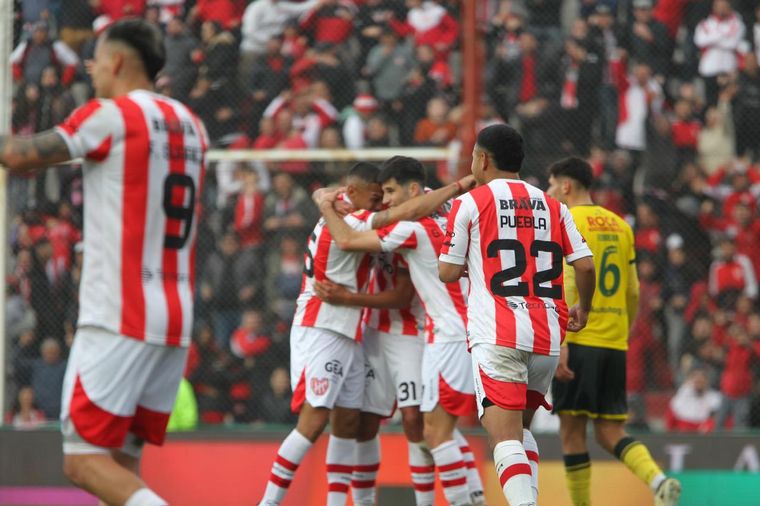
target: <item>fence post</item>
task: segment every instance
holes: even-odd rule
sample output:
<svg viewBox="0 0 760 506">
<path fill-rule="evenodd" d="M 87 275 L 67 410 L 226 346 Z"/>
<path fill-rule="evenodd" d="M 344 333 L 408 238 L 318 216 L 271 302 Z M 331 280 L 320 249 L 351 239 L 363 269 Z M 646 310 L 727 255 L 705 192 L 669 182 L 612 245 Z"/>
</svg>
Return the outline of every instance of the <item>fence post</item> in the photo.
<svg viewBox="0 0 760 506">
<path fill-rule="evenodd" d="M 0 114 L 0 135 L 10 134 L 11 112 L 11 75 L 9 58 L 12 51 L 13 31 L 13 0 L 0 0 L 0 62 Z M 0 426 L 6 411 L 6 352 L 8 344 L 6 340 L 5 309 L 5 283 L 2 283 L 3 288 L 0 292 Z M 6 273 L 6 263 L 8 248 L 8 226 L 6 214 L 7 206 L 7 174 L 6 170 L 0 170 L 0 233 L 3 243 L 0 253 L 0 274 L 4 280 Z"/>
</svg>

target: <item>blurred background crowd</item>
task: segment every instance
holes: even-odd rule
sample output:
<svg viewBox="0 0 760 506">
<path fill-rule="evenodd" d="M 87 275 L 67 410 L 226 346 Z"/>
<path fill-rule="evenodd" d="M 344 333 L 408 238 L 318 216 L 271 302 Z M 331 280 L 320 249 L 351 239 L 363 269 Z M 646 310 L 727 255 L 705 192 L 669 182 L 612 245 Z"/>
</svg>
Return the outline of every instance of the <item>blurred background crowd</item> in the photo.
<svg viewBox="0 0 760 506">
<path fill-rule="evenodd" d="M 542 185 L 548 163 L 572 153 L 588 158 L 596 172 L 595 200 L 624 217 L 634 226 L 642 295 L 639 315 L 631 333 L 627 375 L 632 424 L 642 428 L 705 431 L 760 426 L 760 306 L 757 299 L 760 252 L 760 6 L 749 0 L 479 0 L 479 30 L 485 42 L 479 125 L 505 120 L 519 128 L 526 140 L 525 178 Z M 12 64 L 14 83 L 13 132 L 21 135 L 54 127 L 93 93 L 83 63 L 94 54 L 95 38 L 109 23 L 126 16 L 142 16 L 166 33 L 167 64 L 157 80 L 157 90 L 188 103 L 205 122 L 215 148 L 271 150 L 433 146 L 461 147 L 463 60 L 459 0 L 26 0 L 17 2 Z M 205 185 L 199 243 L 196 327 L 186 376 L 197 399 L 201 423 L 291 423 L 288 334 L 301 281 L 304 241 L 319 216 L 309 197 L 312 188 L 339 180 L 351 162 L 249 161 L 211 164 Z M 10 350 L 8 423 L 28 427 L 59 416 L 62 373 L 76 327 L 78 285 L 81 269 L 82 180 L 77 165 L 9 179 L 10 265 L 6 280 L 6 321 Z M 456 170 L 443 161 L 430 167 L 432 185 L 447 181 Z"/>
</svg>

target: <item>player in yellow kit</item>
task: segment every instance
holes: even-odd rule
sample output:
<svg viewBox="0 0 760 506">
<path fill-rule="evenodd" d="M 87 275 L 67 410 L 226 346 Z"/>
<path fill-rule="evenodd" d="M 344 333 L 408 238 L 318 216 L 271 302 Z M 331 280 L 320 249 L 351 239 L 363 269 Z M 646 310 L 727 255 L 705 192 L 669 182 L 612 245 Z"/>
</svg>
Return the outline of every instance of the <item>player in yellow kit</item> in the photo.
<svg viewBox="0 0 760 506">
<path fill-rule="evenodd" d="M 627 414 L 626 391 L 626 354 L 630 326 L 636 314 L 639 296 L 639 284 L 636 270 L 633 231 L 624 220 L 610 211 L 593 203 L 589 192 L 593 178 L 591 166 L 580 158 L 570 157 L 550 166 L 548 193 L 568 206 L 579 230 L 593 253 L 597 277 L 597 284 L 587 325 L 578 333 L 567 333 L 552 387 L 554 410 L 560 416 L 560 432 L 566 469 L 566 480 L 574 506 L 590 506 L 590 462 L 586 442 L 586 430 L 588 419 L 593 421 L 596 439 L 604 449 L 619 459 L 653 490 L 655 506 L 677 506 L 681 488 L 677 480 L 666 477 L 643 444 L 627 434 L 624 429 Z M 565 287 L 568 306 L 575 303 L 578 295 L 571 291 L 574 286 L 572 269 L 565 268 Z"/>
</svg>

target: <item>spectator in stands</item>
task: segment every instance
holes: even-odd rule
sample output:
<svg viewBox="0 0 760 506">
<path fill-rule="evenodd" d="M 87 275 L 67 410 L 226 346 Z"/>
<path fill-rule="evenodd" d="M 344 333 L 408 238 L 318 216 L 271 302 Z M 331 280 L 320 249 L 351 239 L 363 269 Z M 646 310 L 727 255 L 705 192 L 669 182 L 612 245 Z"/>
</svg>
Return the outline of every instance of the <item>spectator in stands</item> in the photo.
<svg viewBox="0 0 760 506">
<path fill-rule="evenodd" d="M 560 52 L 561 50 L 561 17 L 562 0 L 525 0 L 524 4 L 526 8 L 530 22 L 530 28 L 536 35 L 540 43 L 550 51 Z"/>
<path fill-rule="evenodd" d="M 760 68 L 757 54 L 749 51 L 744 57 L 744 66 L 739 75 L 738 88 L 735 99 L 736 117 L 736 151 L 739 156 L 750 155 L 755 160 L 760 159 L 760 136 L 755 134 L 760 131 Z M 755 28 L 760 34 L 760 24 Z"/>
<path fill-rule="evenodd" d="M 259 416 L 260 420 L 267 423 L 286 424 L 291 425 L 296 422 L 297 417 L 291 409 L 291 404 L 290 379 L 287 370 L 283 367 L 277 367 L 272 372 L 269 384 L 269 388 L 264 394 L 261 399 Z"/>
<path fill-rule="evenodd" d="M 181 17 L 175 16 L 168 21 L 166 28 L 166 35 L 164 42 L 166 49 L 166 63 L 160 74 L 159 79 L 168 79 L 170 84 L 173 97 L 181 101 L 186 101 L 189 94 L 193 87 L 199 71 L 193 61 L 193 55 L 200 56 L 197 52 L 199 41 L 190 33 Z M 206 63 L 208 67 L 208 58 Z"/>
<path fill-rule="evenodd" d="M 214 335 L 212 328 L 202 322 L 198 327 L 195 341 L 197 352 L 198 361 L 188 378 L 195 390 L 200 422 L 208 424 L 218 424 L 223 422 L 230 408 L 229 389 L 229 380 L 226 372 L 231 360 L 230 354 L 216 346 L 219 341 Z"/>
<path fill-rule="evenodd" d="M 241 325 L 233 332 L 230 344 L 231 350 L 234 355 L 239 358 L 255 358 L 265 353 L 271 345 L 271 340 L 265 331 L 263 318 L 261 312 L 253 309 L 249 309 L 242 312 Z"/>
<path fill-rule="evenodd" d="M 59 77 L 58 70 L 55 66 L 48 66 L 41 72 L 39 87 L 40 93 L 39 102 L 39 112 L 37 116 L 36 131 L 42 131 L 50 129 L 61 123 L 74 109 L 76 105 L 74 98 L 71 93 L 63 85 Z"/>
<path fill-rule="evenodd" d="M 258 187 L 258 173 L 252 170 L 244 169 L 242 173 L 242 189 L 237 198 L 234 213 L 234 229 L 240 239 L 241 247 L 255 256 L 258 264 L 262 258 L 264 240 L 262 226 L 264 218 L 264 203 L 265 197 Z"/>
<path fill-rule="evenodd" d="M 314 65 L 313 70 L 313 75 L 316 85 L 320 81 L 327 85 L 330 94 L 318 93 L 324 100 L 331 102 L 336 110 L 341 110 L 353 102 L 355 94 L 355 83 L 353 70 L 345 57 L 341 55 L 340 46 L 329 42 L 322 42 L 315 45 L 313 51 L 307 51 L 307 58 L 311 59 Z"/>
<path fill-rule="evenodd" d="M 142 17 L 145 11 L 146 5 L 146 0 L 101 0 L 96 7 L 98 14 L 105 15 L 114 21 L 116 21 L 124 17 Z"/>
<path fill-rule="evenodd" d="M 402 21 L 395 18 L 389 20 L 390 26 L 402 37 L 412 36 L 416 46 L 427 45 L 433 47 L 437 60 L 446 60 L 459 35 L 459 26 L 456 20 L 448 13 L 444 7 L 431 0 L 406 0 L 406 5 L 408 9 L 406 20 Z"/>
<path fill-rule="evenodd" d="M 680 235 L 674 234 L 667 238 L 666 242 L 667 254 L 667 262 L 663 275 L 663 286 L 662 297 L 664 305 L 664 315 L 666 323 L 666 332 L 669 364 L 672 370 L 677 370 L 679 364 L 687 328 L 684 315 L 693 284 L 700 276 L 695 270 L 692 263 L 688 262 L 683 239 Z"/>
<path fill-rule="evenodd" d="M 694 318 L 685 341 L 684 352 L 681 358 L 679 369 L 679 374 L 682 378 L 688 376 L 689 372 L 696 366 L 705 370 L 711 380 L 717 381 L 718 377 L 717 372 L 723 360 L 723 351 L 713 338 L 716 333 L 713 321 L 706 313 L 700 313 Z"/>
<path fill-rule="evenodd" d="M 34 361 L 31 367 L 31 386 L 35 394 L 39 408 L 49 420 L 55 420 L 59 417 L 61 406 L 62 385 L 66 366 L 66 362 L 62 356 L 61 346 L 55 338 L 46 338 L 40 345 L 40 357 Z"/>
<path fill-rule="evenodd" d="M 354 19 L 357 13 L 357 8 L 351 0 L 322 0 L 319 5 L 305 14 L 300 21 L 300 25 L 303 30 L 316 44 L 325 43 L 336 45 L 346 44 L 353 33 Z"/>
<path fill-rule="evenodd" d="M 562 85 L 558 103 L 561 116 L 563 149 L 568 152 L 588 155 L 591 142 L 591 131 L 594 115 L 597 111 L 598 97 L 598 89 L 601 82 L 602 68 L 598 55 L 588 51 L 587 42 L 571 38 L 565 43 L 566 53 L 564 62 L 560 70 L 560 81 Z"/>
<path fill-rule="evenodd" d="M 711 432 L 714 428 L 713 416 L 718 410 L 721 404 L 721 397 L 719 393 L 710 387 L 707 375 L 703 369 L 696 368 L 690 372 L 688 379 L 684 382 L 670 401 L 666 427 L 668 431 L 691 432 Z"/>
<path fill-rule="evenodd" d="M 205 21 L 201 27 L 201 53 L 197 57 L 202 61 L 200 73 L 208 79 L 213 82 L 224 78 L 228 80 L 236 80 L 239 51 L 234 36 L 219 23 L 215 21 Z"/>
<path fill-rule="evenodd" d="M 11 361 L 13 373 L 13 378 L 17 386 L 31 385 L 32 366 L 34 362 L 39 356 L 39 346 L 34 329 L 25 329 L 19 336 L 11 351 Z"/>
<path fill-rule="evenodd" d="M 57 19 L 58 33 L 58 38 L 71 49 L 78 54 L 86 41 L 93 36 L 92 24 L 95 18 L 95 14 L 88 0 L 61 0 Z"/>
<path fill-rule="evenodd" d="M 671 40 L 668 36 L 666 26 L 652 16 L 653 0 L 633 0 L 633 22 L 625 33 L 621 44 L 633 60 L 647 63 L 651 68 L 654 76 L 660 83 L 664 83 L 669 70 L 671 55 Z"/>
<path fill-rule="evenodd" d="M 45 423 L 46 419 L 45 414 L 36 406 L 33 387 L 26 386 L 19 389 L 13 409 L 6 417 L 5 423 L 12 426 L 15 429 L 19 429 L 23 430 L 34 429 Z"/>
<path fill-rule="evenodd" d="M 457 132 L 457 125 L 448 118 L 450 107 L 444 98 L 440 97 L 433 97 L 427 104 L 427 115 L 417 123 L 414 136 L 414 140 L 417 145 L 438 146 L 445 146 L 454 139 Z"/>
<path fill-rule="evenodd" d="M 376 148 L 389 147 L 399 145 L 395 141 L 391 139 L 391 134 L 389 125 L 384 115 L 380 114 L 376 114 L 368 120 L 366 130 L 366 148 Z"/>
<path fill-rule="evenodd" d="M 725 352 L 725 361 L 720 383 L 721 388 L 722 400 L 716 419 L 717 428 L 723 428 L 729 416 L 733 417 L 733 428 L 738 429 L 744 429 L 748 427 L 750 406 L 753 383 L 753 372 L 756 368 L 757 361 L 760 356 L 760 343 L 750 341 L 748 331 L 739 324 L 734 324 L 729 327 L 728 336 L 724 344 Z"/>
<path fill-rule="evenodd" d="M 702 125 L 700 121 L 693 117 L 693 111 L 692 104 L 685 100 L 678 100 L 674 106 L 674 110 L 675 116 L 671 124 L 671 129 L 672 141 L 676 151 L 676 164 L 679 166 L 686 162 L 694 159 L 696 155 L 697 149 L 698 138 Z"/>
<path fill-rule="evenodd" d="M 637 62 L 632 65 L 632 71 L 630 75 L 625 75 L 625 66 L 621 66 L 621 74 L 616 79 L 618 86 L 618 93 L 620 97 L 616 138 L 616 146 L 630 151 L 634 157 L 634 164 L 638 162 L 642 152 L 646 149 L 647 143 L 646 129 L 647 121 L 651 115 L 659 115 L 662 109 L 663 101 L 663 94 L 662 87 L 652 76 L 651 67 L 645 63 Z"/>
<path fill-rule="evenodd" d="M 347 112 L 343 127 L 343 138 L 348 149 L 361 149 L 365 147 L 367 138 L 366 132 L 368 121 L 377 110 L 379 106 L 378 102 L 372 95 L 366 94 L 361 94 L 356 97 L 353 103 L 351 110 Z"/>
<path fill-rule="evenodd" d="M 272 268 L 268 270 L 269 278 L 267 284 L 271 289 L 272 309 L 281 320 L 290 321 L 295 313 L 295 302 L 300 290 L 304 267 L 303 242 L 302 238 L 297 239 L 293 236 L 285 235 L 281 240 L 276 261 L 272 263 Z"/>
<path fill-rule="evenodd" d="M 321 130 L 335 122 L 337 118 L 337 112 L 334 106 L 325 98 L 317 95 L 313 86 L 304 84 L 289 91 L 285 91 L 272 101 L 264 112 L 264 116 L 274 118 L 279 127 L 280 121 L 277 117 L 286 111 L 291 114 L 292 125 L 299 133 L 309 148 L 317 147 Z M 281 129 L 280 134 L 289 135 L 290 131 Z"/>
<path fill-rule="evenodd" d="M 366 60 L 366 64 L 362 71 L 363 75 L 371 80 L 374 96 L 384 103 L 392 102 L 400 97 L 403 89 L 405 79 L 415 63 L 407 45 L 398 43 L 397 35 L 391 30 L 385 29 L 379 37 L 379 43 L 370 49 Z"/>
<path fill-rule="evenodd" d="M 247 3 L 243 0 L 197 0 L 194 7 L 190 11 L 188 17 L 188 22 L 192 25 L 201 25 L 207 22 L 214 22 L 220 25 L 223 29 L 233 31 L 238 29 L 241 24 L 241 19 Z"/>
<path fill-rule="evenodd" d="M 726 236 L 719 240 L 718 245 L 714 253 L 714 260 L 710 266 L 709 279 L 709 292 L 721 308 L 728 309 L 733 307 L 739 295 L 743 294 L 753 299 L 757 299 L 758 291 L 758 280 L 751 262 L 747 256 L 736 253 L 736 245 L 733 239 Z"/>
<path fill-rule="evenodd" d="M 264 220 L 264 229 L 269 236 L 273 250 L 277 248 L 282 237 L 286 235 L 305 238 L 308 234 L 312 223 L 316 221 L 317 213 L 310 197 L 303 188 L 296 185 L 293 177 L 289 174 L 281 172 L 273 176 L 273 192 L 268 194 L 265 201 Z"/>
<path fill-rule="evenodd" d="M 38 318 L 38 331 L 41 335 L 59 338 L 63 337 L 62 320 L 63 313 L 61 306 L 63 302 L 59 297 L 58 289 L 60 289 L 64 266 L 53 261 L 53 249 L 48 239 L 42 238 L 35 243 L 32 268 L 29 274 L 30 290 L 30 303 Z"/>
<path fill-rule="evenodd" d="M 705 113 L 705 124 L 699 133 L 697 143 L 698 158 L 700 165 L 708 175 L 714 173 L 718 168 L 731 162 L 737 154 L 735 143 L 736 133 L 731 101 L 738 91 L 735 85 L 720 93 L 717 106 L 708 108 Z M 760 115 L 760 78 L 756 87 L 757 99 L 757 108 L 754 112 Z M 746 97 L 736 98 L 741 101 L 746 101 Z M 747 124 L 738 128 L 747 128 Z M 760 122 L 756 127 L 760 130 Z M 753 117 L 750 121 L 755 121 Z"/>
<path fill-rule="evenodd" d="M 242 74 L 246 75 L 255 55 L 266 53 L 266 44 L 271 38 L 282 34 L 288 22 L 306 13 L 312 9 L 320 5 L 322 0 L 309 0 L 299 3 L 291 1 L 277 0 L 256 0 L 248 5 L 243 15 L 241 30 L 242 41 L 240 45 Z"/>
<path fill-rule="evenodd" d="M 651 202 L 643 201 L 638 204 L 636 211 L 635 244 L 637 252 L 645 252 L 654 257 L 657 258 L 662 251 L 663 241 L 661 225 L 658 213 L 655 210 Z"/>
<path fill-rule="evenodd" d="M 225 146 L 230 144 L 241 136 L 241 130 L 239 120 L 241 94 L 236 80 L 231 80 L 225 77 L 214 81 L 205 76 L 200 76 L 189 96 L 188 104 L 200 117 L 205 125 L 212 144 Z"/>
<path fill-rule="evenodd" d="M 358 2 L 358 11 L 355 23 L 357 37 L 360 45 L 360 62 L 367 61 L 367 56 L 371 48 L 375 47 L 378 43 L 383 33 L 389 31 L 390 27 L 388 21 L 393 18 L 402 19 L 404 15 L 404 8 L 402 4 L 394 0 L 366 0 L 363 2 Z"/>
<path fill-rule="evenodd" d="M 210 256 L 204 269 L 200 291 L 201 299 L 210 309 L 214 333 L 219 349 L 228 350 L 230 337 L 240 321 L 240 311 L 246 307 L 257 307 L 265 302 L 261 281 L 257 276 L 259 266 L 254 255 L 240 250 L 239 240 L 236 234 L 230 231 L 224 234 L 219 245 L 219 249 Z"/>
<path fill-rule="evenodd" d="M 289 87 L 289 73 L 293 63 L 293 58 L 283 54 L 283 36 L 274 36 L 267 41 L 265 53 L 253 56 L 249 74 L 243 74 L 242 78 L 252 93 L 253 106 L 251 112 L 252 118 L 261 118 L 267 106 Z"/>
<path fill-rule="evenodd" d="M 694 42 L 701 52 L 699 67 L 699 73 L 705 81 L 706 99 L 709 106 L 717 103 L 720 85 L 719 79 L 736 71 L 740 65 L 737 56 L 740 51 L 744 52 L 742 45 L 745 32 L 745 26 L 738 14 L 733 10 L 729 0 L 712 0 L 712 14 L 698 24 L 694 36 Z"/>
<path fill-rule="evenodd" d="M 40 84 L 43 71 L 46 67 L 52 66 L 58 69 L 61 75 L 61 80 L 64 85 L 70 85 L 75 76 L 79 58 L 67 45 L 60 41 L 51 41 L 49 35 L 49 28 L 47 22 L 41 21 L 34 24 L 31 37 L 17 46 L 11 54 L 10 59 L 14 81 L 18 82 L 22 80 L 28 83 Z"/>
</svg>

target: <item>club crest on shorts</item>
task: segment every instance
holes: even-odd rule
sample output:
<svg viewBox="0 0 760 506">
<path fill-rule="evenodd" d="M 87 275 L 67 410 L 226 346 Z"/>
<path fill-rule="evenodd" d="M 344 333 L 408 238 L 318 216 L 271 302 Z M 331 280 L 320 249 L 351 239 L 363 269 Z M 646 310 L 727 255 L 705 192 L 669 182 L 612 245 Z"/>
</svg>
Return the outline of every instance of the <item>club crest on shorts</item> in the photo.
<svg viewBox="0 0 760 506">
<path fill-rule="evenodd" d="M 329 387 L 329 380 L 326 378 L 311 378 L 310 382 L 310 386 L 312 391 L 315 395 L 320 396 L 324 395 L 327 391 Z"/>
</svg>

